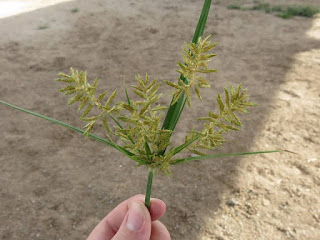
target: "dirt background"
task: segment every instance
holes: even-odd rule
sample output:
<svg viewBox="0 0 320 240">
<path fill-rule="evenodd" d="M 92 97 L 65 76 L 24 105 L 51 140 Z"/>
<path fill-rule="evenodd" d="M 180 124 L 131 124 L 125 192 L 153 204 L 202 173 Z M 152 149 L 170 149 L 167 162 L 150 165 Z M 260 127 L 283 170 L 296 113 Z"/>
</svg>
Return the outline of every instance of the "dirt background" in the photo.
<svg viewBox="0 0 320 240">
<path fill-rule="evenodd" d="M 259 150 L 286 149 L 300 153 L 296 155 L 287 153 L 216 159 L 194 162 L 172 167 L 173 177 L 169 178 L 160 175 L 155 177 L 152 196 L 163 199 L 167 205 L 167 213 L 161 220 L 168 228 L 173 239 L 200 240 L 214 239 L 219 240 L 283 239 L 314 240 L 320 239 L 320 65 L 320 18 L 294 18 L 287 21 L 264 12 L 229 10 L 225 7 L 233 1 L 216 1 L 212 6 L 205 33 L 213 35 L 213 40 L 219 43 L 215 50 L 217 56 L 211 64 L 220 71 L 209 76 L 213 88 L 203 91 L 204 103 L 194 99 L 192 109 L 186 109 L 178 126 L 173 142 L 178 143 L 184 139 L 183 125 L 192 126 L 196 117 L 216 108 L 214 96 L 230 83 L 241 83 L 248 88 L 253 101 L 260 105 L 242 118 L 244 125 L 243 131 L 228 136 L 228 141 L 218 152 L 222 153 Z M 87 71 L 91 78 L 99 76 L 101 89 L 111 90 L 122 87 L 121 81 L 124 75 L 128 85 L 134 83 L 134 75 L 148 73 L 153 77 L 163 80 L 176 80 L 175 64 L 181 57 L 180 46 L 191 39 L 202 5 L 202 1 L 189 0 L 135 1 L 98 0 L 86 1 L 25 1 L 24 13 L 0 18 L 0 99 L 63 121 L 78 127 L 83 126 L 74 107 L 66 106 L 67 98 L 56 91 L 62 85 L 55 81 L 58 72 L 67 71 L 70 66 Z M 120 202 L 134 195 L 145 191 L 147 172 L 145 167 L 136 168 L 135 163 L 112 149 L 92 140 L 86 140 L 80 135 L 48 122 L 0 105 L 0 127 L 1 131 L 0 150 L 0 239 L 85 239 L 96 224 Z M 286 1 L 285 3 L 303 2 L 320 5 L 319 1 Z M 170 99 L 168 91 L 163 102 L 168 103 Z M 72 8 L 78 8 L 79 12 L 71 13 Z M 125 98 L 121 90 L 118 98 Z M 96 128 L 95 133 L 104 136 Z"/>
</svg>

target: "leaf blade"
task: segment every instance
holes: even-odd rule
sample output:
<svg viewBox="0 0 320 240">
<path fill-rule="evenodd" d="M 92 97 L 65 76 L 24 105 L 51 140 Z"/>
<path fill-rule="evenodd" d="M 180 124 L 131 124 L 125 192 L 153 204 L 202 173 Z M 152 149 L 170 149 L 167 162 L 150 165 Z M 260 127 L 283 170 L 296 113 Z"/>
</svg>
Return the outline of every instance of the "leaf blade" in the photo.
<svg viewBox="0 0 320 240">
<path fill-rule="evenodd" d="M 29 114 L 43 119 L 47 120 L 51 122 L 67 128 L 69 129 L 80 133 L 84 135 L 85 131 L 73 126 L 63 122 L 47 116 L 28 110 L 14 105 L 1 100 L 0 99 L 0 103 L 7 106 L 15 109 Z M 121 152 L 130 158 L 138 162 L 140 162 L 138 160 L 134 158 L 134 154 L 127 150 L 105 139 L 98 136 L 92 134 L 88 134 L 88 137 L 90 137 L 96 140 L 114 148 Z"/>
<path fill-rule="evenodd" d="M 199 138 L 201 136 L 198 136 L 194 138 L 188 142 L 177 147 L 173 150 L 173 154 L 172 156 L 176 155 L 177 154 L 187 147 Z"/>
<path fill-rule="evenodd" d="M 192 157 L 177 159 L 175 160 L 170 164 L 175 165 L 184 162 L 189 162 L 195 160 L 203 160 L 212 158 L 216 158 L 234 156 L 250 155 L 257 154 L 261 154 L 270 153 L 281 152 L 284 150 L 273 150 L 271 151 L 265 151 L 247 152 L 238 153 L 220 154 L 211 155 L 201 156 Z"/>
<path fill-rule="evenodd" d="M 174 130 L 184 108 L 186 101 L 184 91 L 180 96 L 178 100 L 173 104 L 172 103 L 174 102 L 173 98 L 171 102 L 164 120 L 162 127 L 162 129 L 172 130 L 173 131 Z M 206 23 L 210 9 L 211 4 L 212 0 L 205 0 L 198 22 L 197 27 L 196 27 L 192 41 L 193 43 L 197 43 L 198 40 L 203 34 Z M 188 83 L 188 79 L 183 77 L 183 75 L 180 75 L 180 79 L 186 84 Z"/>
</svg>

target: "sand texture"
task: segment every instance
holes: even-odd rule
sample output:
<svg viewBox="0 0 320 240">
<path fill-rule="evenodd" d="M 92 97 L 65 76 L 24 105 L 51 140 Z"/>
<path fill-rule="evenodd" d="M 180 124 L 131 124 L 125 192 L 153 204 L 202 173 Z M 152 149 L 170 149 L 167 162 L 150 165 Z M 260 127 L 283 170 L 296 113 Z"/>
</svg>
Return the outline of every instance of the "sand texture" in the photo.
<svg viewBox="0 0 320 240">
<path fill-rule="evenodd" d="M 217 55 L 211 64 L 219 72 L 210 74 L 209 79 L 213 88 L 202 90 L 203 103 L 194 96 L 191 109 L 186 108 L 177 127 L 173 142 L 177 144 L 183 141 L 185 134 L 183 126 L 190 128 L 196 124 L 195 119 L 216 108 L 215 97 L 224 87 L 241 82 L 258 106 L 251 110 L 250 114 L 241 116 L 244 126 L 241 132 L 229 134 L 223 147 L 214 153 L 222 153 L 262 150 L 287 149 L 299 154 L 282 153 L 213 159 L 187 163 L 171 168 L 173 175 L 170 179 L 161 175 L 155 176 L 152 195 L 165 201 L 167 205 L 167 212 L 161 221 L 168 227 L 173 239 L 196 240 L 282 240 L 286 239 L 305 240 L 320 240 L 320 18 L 305 18 L 297 17 L 287 20 L 263 12 L 230 10 L 225 7 L 230 1 L 221 1 L 212 5 L 204 35 L 211 34 L 218 45 L 214 51 Z M 177 61 L 181 59 L 181 47 L 185 41 L 191 40 L 202 5 L 202 1 L 188 0 L 160 1 L 134 0 L 124 1 L 81 0 L 77 1 L 50 1 L 54 4 L 0 19 L 0 99 L 79 127 L 83 126 L 75 107 L 67 107 L 67 97 L 57 92 L 61 84 L 55 80 L 59 71 L 67 72 L 70 66 L 82 70 L 87 70 L 90 78 L 99 77 L 100 88 L 110 92 L 118 87 L 119 91 L 118 101 L 126 99 L 121 85 L 124 77 L 128 86 L 135 83 L 134 75 L 149 73 L 153 79 L 176 81 L 178 74 L 174 71 Z M 96 224 L 120 202 L 134 195 L 145 191 L 147 172 L 146 166 L 137 168 L 135 163 L 111 148 L 54 124 L 0 105 L 0 239 L 7 240 L 26 239 L 49 240 L 85 239 Z M 169 104 L 171 90 L 163 86 L 166 92 L 161 104 Z M 105 137 L 103 129 L 98 127 L 92 132 Z M 302 1 L 319 5 L 319 1 Z M 72 13 L 72 8 L 78 8 L 77 12 Z M 33 1 L 39 5 L 45 1 Z"/>
</svg>

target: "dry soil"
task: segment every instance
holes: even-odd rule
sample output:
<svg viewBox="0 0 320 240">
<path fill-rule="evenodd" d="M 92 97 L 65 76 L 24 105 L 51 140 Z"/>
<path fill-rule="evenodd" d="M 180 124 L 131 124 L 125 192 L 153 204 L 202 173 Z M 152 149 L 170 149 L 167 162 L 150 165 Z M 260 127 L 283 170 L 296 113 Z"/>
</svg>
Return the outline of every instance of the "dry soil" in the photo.
<svg viewBox="0 0 320 240">
<path fill-rule="evenodd" d="M 218 45 L 214 50 L 217 55 L 211 65 L 219 71 L 208 76 L 213 88 L 203 91 L 203 103 L 193 98 L 193 107 L 184 111 L 173 142 L 177 144 L 183 141 L 185 133 L 182 126 L 192 127 L 196 123 L 193 119 L 216 108 L 215 95 L 231 83 L 236 84 L 241 82 L 259 106 L 252 109 L 250 114 L 242 116 L 244 126 L 242 131 L 228 136 L 225 145 L 215 153 L 281 149 L 288 149 L 299 154 L 280 153 L 206 160 L 188 163 L 172 167 L 172 178 L 159 175 L 155 176 L 152 196 L 163 199 L 167 205 L 167 213 L 161 220 L 168 228 L 173 239 L 276 240 L 280 239 L 313 240 L 320 239 L 320 64 L 320 18 L 296 18 L 285 20 L 264 12 L 229 10 L 225 6 L 233 1 L 221 1 L 212 5 L 205 33 L 211 34 Z M 174 71 L 177 61 L 181 59 L 180 48 L 185 41 L 191 40 L 202 5 L 202 1 L 188 0 L 174 0 L 152 1 L 142 0 L 118 1 L 114 0 L 70 1 L 57 1 L 27 1 L 34 5 L 21 14 L 0 18 L 0 99 L 60 120 L 79 127 L 83 126 L 75 107 L 66 106 L 67 98 L 56 91 L 62 86 L 54 80 L 59 72 L 68 70 L 69 66 L 88 71 L 90 78 L 99 77 L 101 88 L 111 91 L 117 88 L 121 89 L 124 76 L 128 85 L 135 83 L 134 75 L 148 73 L 155 78 L 174 81 L 179 75 Z M 0 239 L 85 239 L 96 224 L 120 202 L 145 190 L 147 171 L 145 167 L 136 167 L 135 163 L 111 148 L 56 125 L 0 105 L 0 127 L 1 131 L 0 150 Z M 163 103 L 170 102 L 170 92 L 166 92 Z M 320 1 L 299 1 L 318 5 Z M 99 135 L 105 136 L 98 128 L 94 132 Z M 124 93 L 120 90 L 119 99 L 124 98 Z M 288 5 L 297 1 L 285 1 Z M 50 2 L 51 6 L 45 6 L 44 2 Z"/>
</svg>

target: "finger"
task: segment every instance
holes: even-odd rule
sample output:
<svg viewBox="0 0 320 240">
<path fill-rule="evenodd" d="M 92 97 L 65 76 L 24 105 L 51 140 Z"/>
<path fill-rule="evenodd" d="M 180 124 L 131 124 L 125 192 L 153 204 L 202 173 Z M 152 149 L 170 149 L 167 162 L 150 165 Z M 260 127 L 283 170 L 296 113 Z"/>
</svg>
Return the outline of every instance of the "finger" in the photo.
<svg viewBox="0 0 320 240">
<path fill-rule="evenodd" d="M 150 239 L 151 231 L 151 219 L 149 211 L 144 204 L 140 201 L 135 201 L 129 204 L 129 209 L 118 231 L 112 239 L 115 240 L 145 240 Z"/>
<path fill-rule="evenodd" d="M 162 200 L 154 198 L 151 198 L 150 207 L 150 209 L 151 221 L 155 221 L 159 219 L 163 216 L 166 211 L 166 205 Z M 144 199 L 143 202 L 144 204 Z"/>
<path fill-rule="evenodd" d="M 140 194 L 139 194 L 123 202 L 119 205 L 111 212 L 107 215 L 106 220 L 108 223 L 112 225 L 114 229 L 119 229 L 120 226 L 128 210 L 128 208 L 129 204 L 135 201 L 139 201 L 144 204 L 145 199 L 144 195 Z M 152 222 L 153 221 L 158 219 L 164 214 L 166 210 L 166 206 L 164 202 L 158 199 L 151 199 L 150 208 L 150 213 Z"/>
<path fill-rule="evenodd" d="M 151 217 L 151 221 L 153 221 L 157 220 L 163 216 L 166 211 L 166 205 L 162 200 L 155 198 L 151 198 L 150 203 L 150 210 L 149 210 Z M 137 201 L 135 200 L 141 201 L 144 205 L 145 201 L 145 195 L 139 194 L 140 195 L 135 195 L 135 196 L 127 200 L 128 202 L 128 204 L 133 201 Z"/>
<path fill-rule="evenodd" d="M 170 234 L 164 224 L 163 224 L 159 221 L 153 221 L 151 227 L 151 235 L 150 240 L 169 240 L 171 239 Z"/>
<path fill-rule="evenodd" d="M 87 240 L 96 239 L 94 240 L 107 239 L 111 239 L 116 233 L 120 227 L 128 211 L 128 206 L 131 202 L 135 201 L 139 201 L 144 203 L 144 195 L 140 194 L 130 198 L 126 200 L 120 204 L 107 215 L 96 227 L 92 232 Z M 153 221 L 158 219 L 164 214 L 166 210 L 166 206 L 164 202 L 158 199 L 151 198 L 150 210 L 151 220 Z"/>
</svg>

